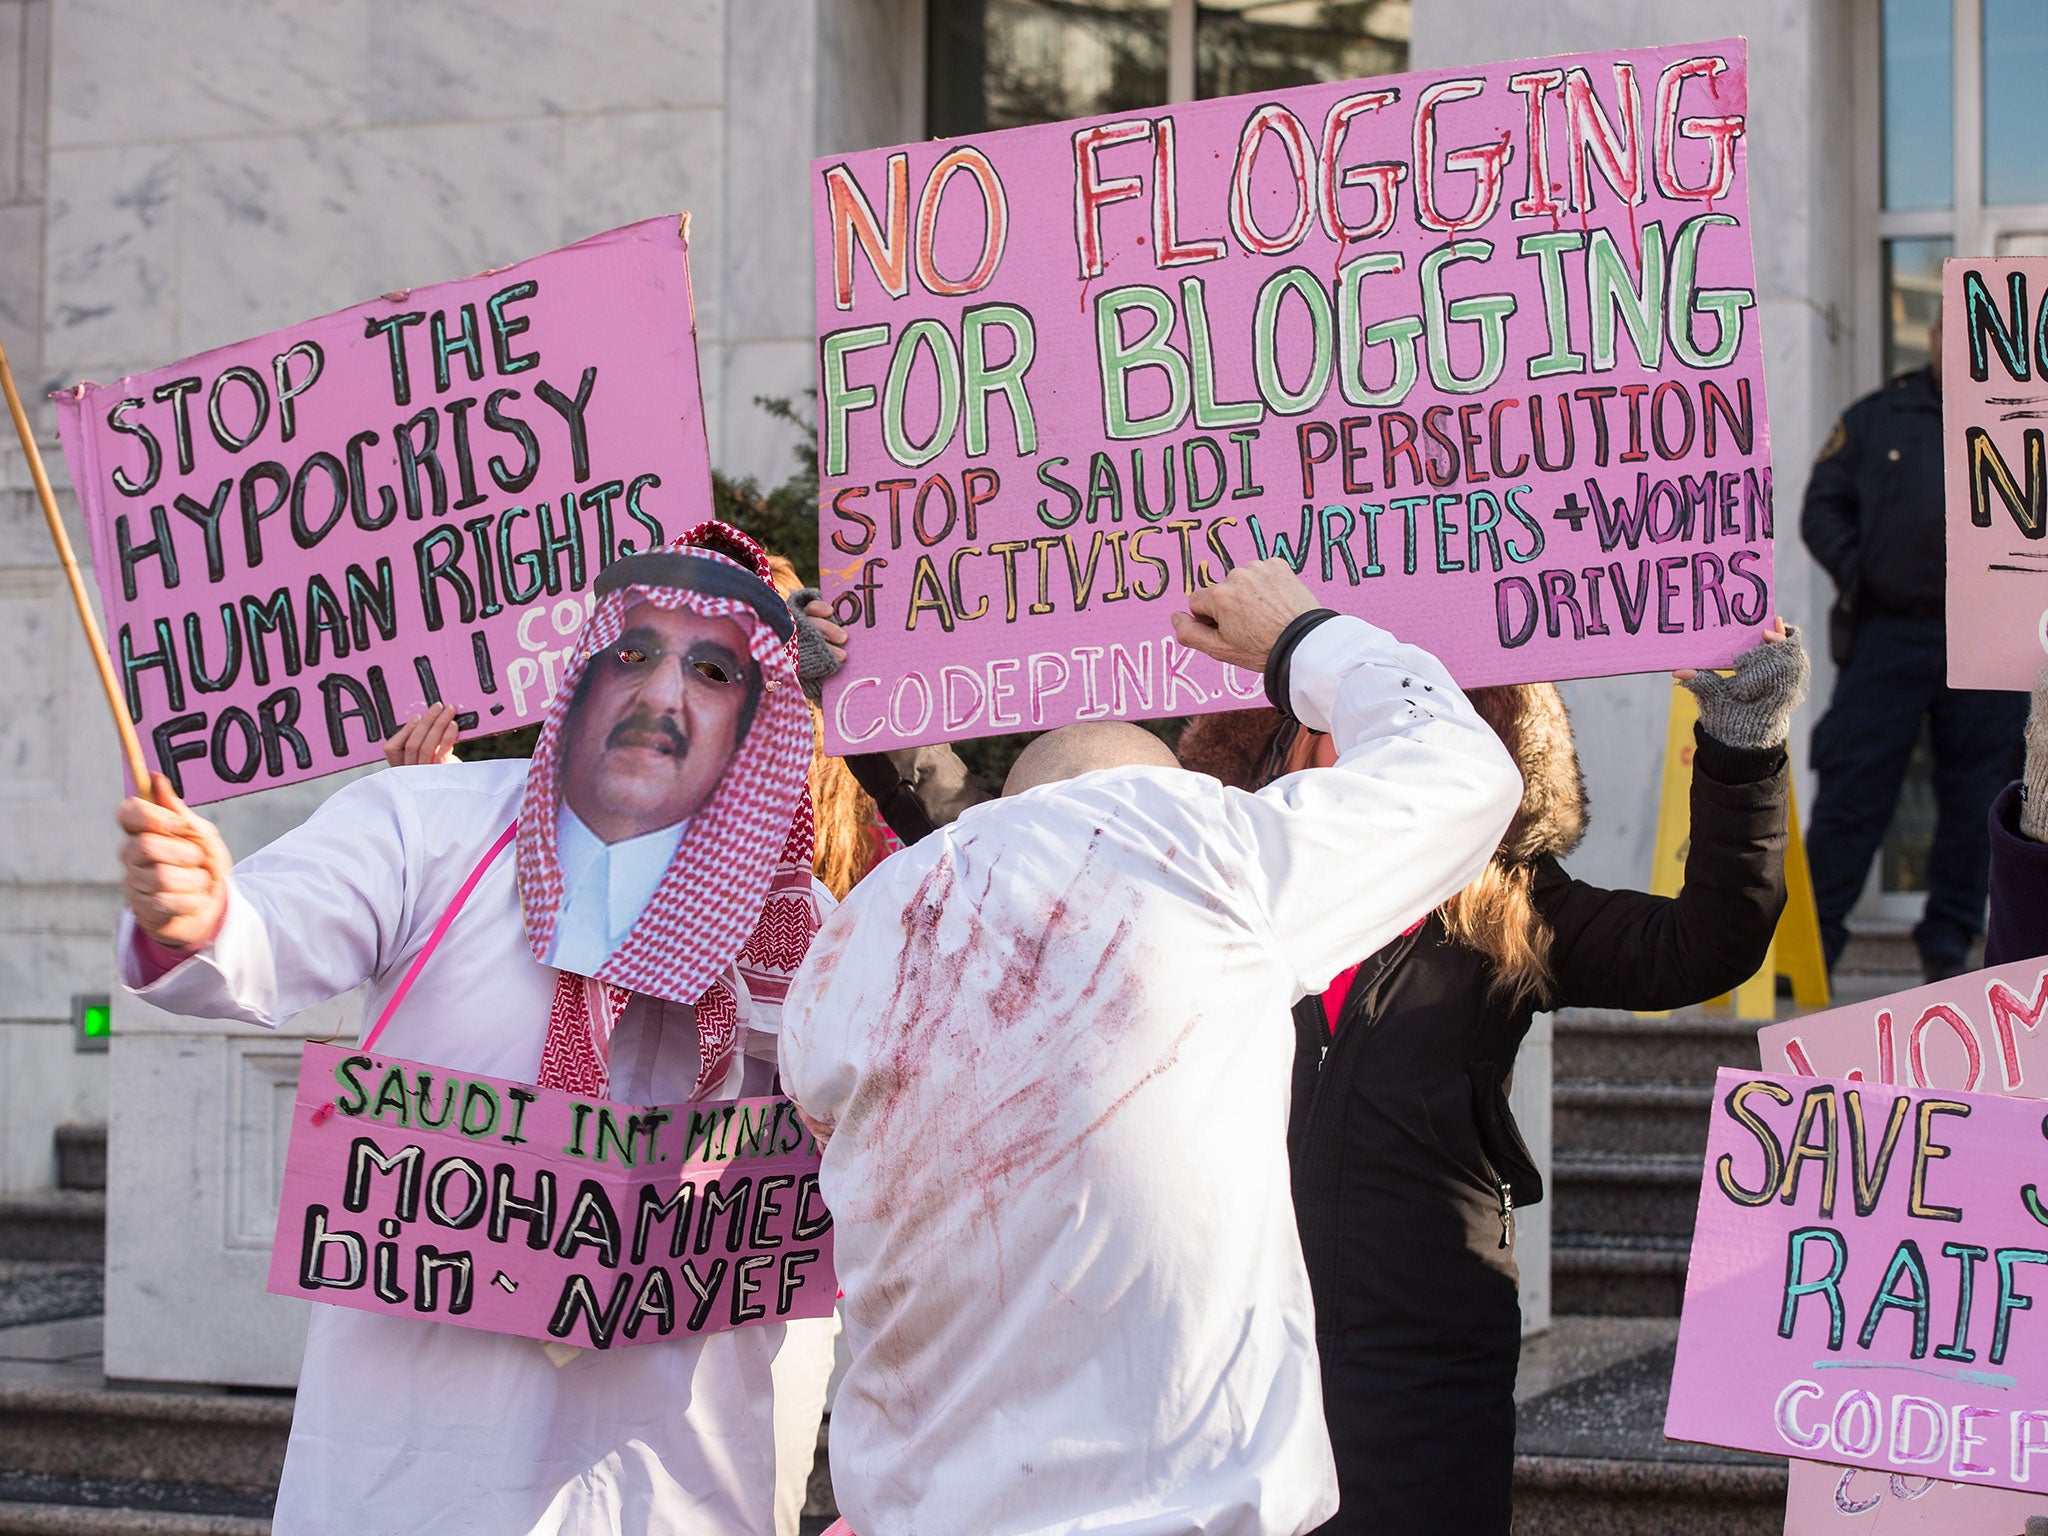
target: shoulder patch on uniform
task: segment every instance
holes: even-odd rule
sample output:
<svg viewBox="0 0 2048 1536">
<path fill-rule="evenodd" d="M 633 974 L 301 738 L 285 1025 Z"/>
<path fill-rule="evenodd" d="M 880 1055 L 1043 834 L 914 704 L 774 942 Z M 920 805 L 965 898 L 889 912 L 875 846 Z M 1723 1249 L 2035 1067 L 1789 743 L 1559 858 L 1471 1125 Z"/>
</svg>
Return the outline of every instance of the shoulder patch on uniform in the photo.
<svg viewBox="0 0 2048 1536">
<path fill-rule="evenodd" d="M 1815 463 L 1824 462 L 1840 451 L 1846 444 L 1847 439 L 1845 423 L 1839 416 L 1835 421 L 1828 436 L 1816 455 Z"/>
</svg>

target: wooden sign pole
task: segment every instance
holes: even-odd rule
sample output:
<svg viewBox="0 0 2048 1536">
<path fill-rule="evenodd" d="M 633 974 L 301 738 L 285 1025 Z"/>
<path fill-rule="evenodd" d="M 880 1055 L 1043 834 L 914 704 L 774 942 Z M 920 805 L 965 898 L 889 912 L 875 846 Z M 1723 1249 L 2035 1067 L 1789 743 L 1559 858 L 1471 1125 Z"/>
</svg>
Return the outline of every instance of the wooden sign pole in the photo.
<svg viewBox="0 0 2048 1536">
<path fill-rule="evenodd" d="M 30 469 L 34 484 L 108 701 L 136 792 L 148 798 L 151 794 L 151 779 L 134 726 L 102 635 L 15 382 L 4 348 L 0 343 L 0 385 Z"/>
</svg>

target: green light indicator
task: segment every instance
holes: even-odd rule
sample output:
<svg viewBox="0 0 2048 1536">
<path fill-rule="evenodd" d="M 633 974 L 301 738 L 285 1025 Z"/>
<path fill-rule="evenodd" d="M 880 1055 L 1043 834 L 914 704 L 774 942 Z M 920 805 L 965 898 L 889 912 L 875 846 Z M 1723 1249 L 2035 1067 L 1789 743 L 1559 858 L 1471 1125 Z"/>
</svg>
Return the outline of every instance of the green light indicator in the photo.
<svg viewBox="0 0 2048 1536">
<path fill-rule="evenodd" d="M 88 1004 L 83 1008 L 81 1018 L 81 1033 L 85 1039 L 105 1039 L 111 1036 L 111 1009 L 109 1003 Z"/>
</svg>

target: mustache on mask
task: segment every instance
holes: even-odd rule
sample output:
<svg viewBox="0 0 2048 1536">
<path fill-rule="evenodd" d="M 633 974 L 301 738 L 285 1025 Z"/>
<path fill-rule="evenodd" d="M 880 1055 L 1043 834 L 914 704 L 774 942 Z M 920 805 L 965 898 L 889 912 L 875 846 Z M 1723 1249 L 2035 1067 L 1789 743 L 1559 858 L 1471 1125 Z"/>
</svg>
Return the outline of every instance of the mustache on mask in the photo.
<svg viewBox="0 0 2048 1536">
<path fill-rule="evenodd" d="M 680 759 L 688 753 L 688 738 L 672 717 L 642 708 L 622 720 L 606 736 L 605 747 L 609 749 L 623 746 L 636 747 L 654 745 Z"/>
</svg>

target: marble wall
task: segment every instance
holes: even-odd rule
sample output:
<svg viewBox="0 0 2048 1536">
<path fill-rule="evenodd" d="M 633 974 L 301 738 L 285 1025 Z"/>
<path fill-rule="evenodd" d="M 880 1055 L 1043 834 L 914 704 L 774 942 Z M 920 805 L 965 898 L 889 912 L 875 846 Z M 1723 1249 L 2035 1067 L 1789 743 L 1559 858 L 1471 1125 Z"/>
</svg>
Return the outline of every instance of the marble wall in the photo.
<svg viewBox="0 0 2048 1536">
<path fill-rule="evenodd" d="M 0 0 L 0 329 L 63 493 L 47 391 L 82 378 L 113 379 L 373 296 L 500 265 L 633 220 L 687 208 L 713 463 L 773 484 L 790 470 L 794 435 L 751 404 L 756 395 L 800 396 L 812 377 L 808 159 L 915 136 L 921 125 L 921 0 L 202 0 L 137 6 L 124 0 Z M 70 994 L 109 989 L 108 939 L 117 905 L 109 812 L 121 789 L 115 743 L 19 454 L 8 433 L 0 459 L 0 845 L 0 1191 L 45 1186 L 53 1176 L 50 1131 L 62 1120 L 106 1115 L 106 1057 L 70 1054 Z M 233 848 L 249 850 L 296 822 L 337 785 L 333 781 L 236 800 L 218 816 Z"/>
</svg>

